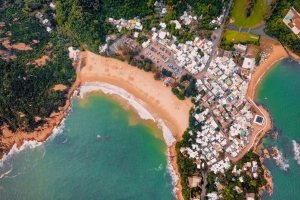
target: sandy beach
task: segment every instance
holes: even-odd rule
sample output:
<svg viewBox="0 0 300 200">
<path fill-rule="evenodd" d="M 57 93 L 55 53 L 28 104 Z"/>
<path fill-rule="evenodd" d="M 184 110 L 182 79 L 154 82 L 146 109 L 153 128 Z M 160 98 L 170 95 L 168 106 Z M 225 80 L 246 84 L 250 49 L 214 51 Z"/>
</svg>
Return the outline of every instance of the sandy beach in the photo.
<svg viewBox="0 0 300 200">
<path fill-rule="evenodd" d="M 78 67 L 81 63 L 77 66 L 76 70 L 78 73 L 76 82 L 69 91 L 68 98 L 64 107 L 60 107 L 58 113 L 52 113 L 49 118 L 46 118 L 47 123 L 30 133 L 26 132 L 18 131 L 15 133 L 11 132 L 6 126 L 2 127 L 3 135 L 0 136 L 0 146 L 3 150 L 3 152 L 0 156 L 1 159 L 4 154 L 3 153 L 7 154 L 15 143 L 19 149 L 25 141 L 29 141 L 44 142 L 52 133 L 54 128 L 59 126 L 62 120 L 67 115 L 67 111 L 70 105 L 70 100 L 71 96 L 81 83 L 93 82 L 97 81 L 107 83 L 122 88 L 135 97 L 142 100 L 146 103 L 146 109 L 155 117 L 161 118 L 170 130 L 177 141 L 180 141 L 184 132 L 188 126 L 189 110 L 193 105 L 189 99 L 183 101 L 178 99 L 171 91 L 171 88 L 163 86 L 162 81 L 155 81 L 152 73 L 146 72 L 123 62 L 110 58 L 103 57 L 87 51 L 81 54 L 83 58 L 83 67 L 80 73 Z M 181 192 L 180 177 L 178 171 L 175 147 L 176 141 L 169 148 L 171 163 L 179 179 L 176 185 L 178 191 L 176 191 L 178 199 L 183 199 Z M 60 84 L 53 89 L 62 89 Z M 41 120 L 37 115 L 35 120 Z"/>
<path fill-rule="evenodd" d="M 171 91 L 171 88 L 163 86 L 162 81 L 155 81 L 152 73 L 144 71 L 120 61 L 110 58 L 103 57 L 88 51 L 84 53 L 84 66 L 80 72 L 81 82 L 83 84 L 89 82 L 96 82 L 94 81 L 104 82 L 124 89 L 135 97 L 145 102 L 147 110 L 153 115 L 163 119 L 165 124 L 171 131 L 176 140 L 180 141 L 184 132 L 188 126 L 189 110 L 193 105 L 189 99 L 183 101 L 178 99 Z M 177 164 L 175 146 L 175 141 L 169 148 L 171 163 L 178 176 Z M 181 193 L 180 178 L 177 184 L 177 195 L 179 199 L 183 199 Z"/>
<path fill-rule="evenodd" d="M 255 102 L 256 94 L 258 86 L 263 77 L 269 69 L 282 59 L 289 57 L 289 56 L 283 47 L 279 43 L 274 41 L 271 45 L 272 45 L 272 52 L 270 52 L 270 56 L 259 66 L 256 68 L 256 72 L 252 76 L 251 80 L 248 87 L 247 96 L 248 100 L 252 105 L 254 112 L 261 115 L 265 118 L 265 122 L 263 128 L 256 125 L 254 127 L 254 131 L 249 140 L 249 145 L 246 146 L 242 152 L 236 159 L 240 159 L 245 153 L 253 147 L 255 153 L 257 148 L 261 140 L 272 127 L 273 126 L 271 117 L 267 110 L 261 105 L 257 106 Z M 267 170 L 265 166 L 263 166 L 264 172 L 265 170 L 264 176 L 267 181 L 266 187 L 261 188 L 259 189 L 263 190 L 267 189 L 271 196 L 272 192 L 273 186 L 272 177 L 268 177 L 266 171 Z M 262 163 L 262 158 L 260 158 L 260 159 Z"/>
</svg>

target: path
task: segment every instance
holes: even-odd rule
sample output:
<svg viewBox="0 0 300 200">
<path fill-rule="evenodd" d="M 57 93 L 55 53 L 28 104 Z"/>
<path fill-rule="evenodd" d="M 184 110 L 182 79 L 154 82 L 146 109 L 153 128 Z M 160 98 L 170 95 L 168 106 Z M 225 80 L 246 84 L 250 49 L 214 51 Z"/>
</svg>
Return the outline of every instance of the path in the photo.
<svg viewBox="0 0 300 200">
<path fill-rule="evenodd" d="M 233 0 L 230 0 L 229 5 L 228 3 L 228 7 L 224 16 L 223 21 L 220 27 L 220 28 L 215 31 L 216 35 L 216 36 L 212 50 L 210 57 L 206 64 L 205 69 L 204 67 L 203 72 L 206 72 L 208 68 L 209 67 L 212 60 L 215 56 L 216 51 L 220 41 L 222 34 L 223 30 L 226 20 L 227 17 L 229 13 Z"/>
<path fill-rule="evenodd" d="M 264 32 L 265 26 L 266 25 L 259 26 L 259 27 L 254 29 L 248 28 L 246 28 L 238 27 L 234 25 L 230 25 L 226 27 L 230 30 L 233 30 L 241 32 L 246 32 L 251 34 L 258 35 L 273 39 L 272 37 L 268 35 Z"/>
<path fill-rule="evenodd" d="M 235 163 L 239 161 L 253 146 L 253 145 L 257 145 L 258 141 L 256 139 L 260 134 L 260 133 L 264 131 L 268 131 L 270 129 L 271 121 L 268 119 L 271 118 L 267 115 L 270 115 L 264 110 L 262 106 L 258 107 L 254 101 L 249 97 L 247 99 L 255 110 L 259 111 L 261 113 L 257 113 L 262 115 L 264 115 L 263 116 L 265 120 L 264 127 L 260 129 L 260 130 L 255 133 L 252 133 L 249 139 L 249 142 L 245 147 L 238 155 L 237 157 L 233 157 L 229 155 L 228 156 L 228 157 L 231 161 Z"/>
<path fill-rule="evenodd" d="M 207 178 L 208 174 L 206 169 L 205 173 L 203 169 L 201 172 L 202 173 L 202 177 L 204 182 L 201 187 L 202 192 L 201 193 L 201 200 L 204 200 L 205 198 L 206 192 Z"/>
</svg>

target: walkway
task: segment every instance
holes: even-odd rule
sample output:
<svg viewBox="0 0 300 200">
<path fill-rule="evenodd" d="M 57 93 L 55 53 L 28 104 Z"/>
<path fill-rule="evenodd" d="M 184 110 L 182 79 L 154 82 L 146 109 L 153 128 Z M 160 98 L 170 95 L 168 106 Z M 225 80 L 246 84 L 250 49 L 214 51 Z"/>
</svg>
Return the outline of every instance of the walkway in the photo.
<svg viewBox="0 0 300 200">
<path fill-rule="evenodd" d="M 202 188 L 201 196 L 201 200 L 204 200 L 205 198 L 206 192 L 207 180 L 208 174 L 206 169 L 205 173 L 202 169 L 201 174 L 202 172 L 202 176 L 204 183 L 202 185 L 201 190 Z"/>
<path fill-rule="evenodd" d="M 203 72 L 206 72 L 208 68 L 209 67 L 211 62 L 214 57 L 218 46 L 221 39 L 222 34 L 223 30 L 226 20 L 227 17 L 229 13 L 233 0 L 230 0 L 228 7 L 224 16 L 223 21 L 220 27 L 220 28 L 215 31 L 216 35 L 216 36 L 212 50 L 210 57 L 206 64 L 205 69 L 204 67 Z"/>
<path fill-rule="evenodd" d="M 263 36 L 268 38 L 275 39 L 271 37 L 264 32 L 265 26 L 266 25 L 259 26 L 259 27 L 255 29 L 247 28 L 238 27 L 234 25 L 230 25 L 226 27 L 230 30 L 233 30 L 241 32 L 245 32 L 256 35 Z"/>
</svg>

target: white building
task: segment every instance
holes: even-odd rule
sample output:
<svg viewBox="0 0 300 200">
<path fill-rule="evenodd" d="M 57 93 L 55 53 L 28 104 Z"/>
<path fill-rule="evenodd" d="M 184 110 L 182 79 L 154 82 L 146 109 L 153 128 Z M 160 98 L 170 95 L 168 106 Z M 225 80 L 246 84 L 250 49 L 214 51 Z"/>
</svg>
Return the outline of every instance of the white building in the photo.
<svg viewBox="0 0 300 200">
<path fill-rule="evenodd" d="M 53 9 L 57 8 L 56 7 L 56 5 L 51 2 L 50 4 L 50 8 Z"/>
<path fill-rule="evenodd" d="M 249 58 L 245 57 L 242 67 L 248 69 L 253 69 L 253 68 L 255 64 L 255 59 L 253 58 Z"/>
</svg>

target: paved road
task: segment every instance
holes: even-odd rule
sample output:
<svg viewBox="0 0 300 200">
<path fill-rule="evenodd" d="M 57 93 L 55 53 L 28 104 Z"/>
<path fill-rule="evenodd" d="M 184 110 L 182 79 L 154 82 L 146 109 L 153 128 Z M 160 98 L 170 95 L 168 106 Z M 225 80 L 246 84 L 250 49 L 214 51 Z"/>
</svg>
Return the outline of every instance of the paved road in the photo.
<svg viewBox="0 0 300 200">
<path fill-rule="evenodd" d="M 230 0 L 228 7 L 224 16 L 223 22 L 222 23 L 220 27 L 221 28 L 219 28 L 215 31 L 216 35 L 216 39 L 214 40 L 214 44 L 212 50 L 212 52 L 209 59 L 206 64 L 205 68 L 204 68 L 203 72 L 206 72 L 208 68 L 209 67 L 212 60 L 216 53 L 217 48 L 219 44 L 222 34 L 222 33 L 226 19 L 229 13 L 233 0 Z"/>
<path fill-rule="evenodd" d="M 202 176 L 204 183 L 202 185 L 201 190 L 202 188 L 201 196 L 201 200 L 204 200 L 206 195 L 206 190 L 207 180 L 208 174 L 206 169 L 205 173 L 202 169 L 201 174 L 202 172 Z"/>
<path fill-rule="evenodd" d="M 253 34 L 262 36 L 273 39 L 273 38 L 268 35 L 264 32 L 265 26 L 266 25 L 259 26 L 259 27 L 255 29 L 247 28 L 238 27 L 234 25 L 230 25 L 226 27 L 230 30 L 235 30 L 241 32 L 245 32 Z"/>
</svg>

